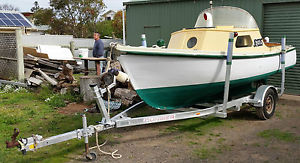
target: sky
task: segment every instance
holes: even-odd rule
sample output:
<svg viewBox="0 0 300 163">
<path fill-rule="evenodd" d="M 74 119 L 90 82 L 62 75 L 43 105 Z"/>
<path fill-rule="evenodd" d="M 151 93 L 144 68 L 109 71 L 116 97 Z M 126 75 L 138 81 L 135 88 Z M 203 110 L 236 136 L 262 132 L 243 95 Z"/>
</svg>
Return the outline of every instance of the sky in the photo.
<svg viewBox="0 0 300 163">
<path fill-rule="evenodd" d="M 26 12 L 30 11 L 30 10 L 33 6 L 34 1 L 37 1 L 35 0 L 0 0 L 0 4 L 10 4 L 14 6 L 19 8 L 21 12 Z M 104 0 L 104 2 L 106 5 L 107 6 L 106 11 L 111 10 L 117 11 L 122 9 L 122 3 L 130 0 Z M 45 8 L 49 7 L 49 0 L 37 0 L 39 4 L 39 6 Z"/>
</svg>

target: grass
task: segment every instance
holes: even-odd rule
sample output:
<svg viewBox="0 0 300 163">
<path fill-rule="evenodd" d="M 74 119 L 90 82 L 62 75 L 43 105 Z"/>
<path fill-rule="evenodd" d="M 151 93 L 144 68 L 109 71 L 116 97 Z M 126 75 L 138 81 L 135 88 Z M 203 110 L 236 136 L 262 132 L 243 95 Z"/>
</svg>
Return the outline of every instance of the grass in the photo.
<svg viewBox="0 0 300 163">
<path fill-rule="evenodd" d="M 226 126 L 227 124 L 230 120 L 226 120 L 214 117 L 209 117 L 205 119 L 196 118 L 185 120 L 179 121 L 177 122 L 173 125 L 165 129 L 164 133 L 180 133 L 185 132 L 189 134 L 183 134 L 188 137 L 189 141 L 187 141 L 187 145 L 192 146 L 190 147 L 194 148 L 193 152 L 197 158 L 204 160 L 207 159 L 213 159 L 217 156 L 216 155 L 232 149 L 227 145 L 225 145 L 225 143 L 226 139 L 221 137 L 222 133 L 213 133 L 212 130 L 220 126 Z M 204 144 L 199 141 L 196 141 L 201 137 L 205 137 L 203 136 L 207 137 L 205 139 L 205 144 Z"/>
<path fill-rule="evenodd" d="M 189 145 L 193 146 L 194 145 L 198 145 L 199 143 L 194 141 L 190 141 L 189 144 Z"/>
<path fill-rule="evenodd" d="M 145 106 L 140 106 L 140 108 L 136 109 L 133 110 L 135 111 L 129 112 L 130 116 L 130 117 L 134 118 L 137 117 L 141 117 L 153 115 L 165 114 L 168 113 L 164 110 L 160 110 L 154 109 L 147 105 L 143 105 Z"/>
<path fill-rule="evenodd" d="M 218 118 L 214 117 L 210 117 L 206 119 L 195 118 L 186 120 L 183 120 L 178 122 L 174 125 L 167 128 L 166 128 L 165 132 L 169 133 L 176 132 L 190 132 L 194 134 L 199 136 L 207 134 L 212 128 L 223 125 L 225 120 Z"/>
<path fill-rule="evenodd" d="M 297 136 L 293 133 L 288 132 L 279 130 L 280 129 L 268 129 L 270 130 L 265 130 L 263 131 L 258 133 L 258 137 L 259 136 L 266 139 L 275 139 L 286 142 L 293 142 L 298 141 L 300 140 L 300 136 Z"/>
<path fill-rule="evenodd" d="M 214 159 L 218 153 L 219 154 L 220 154 L 226 151 L 230 151 L 231 149 L 231 147 L 222 143 L 217 143 L 219 144 L 215 147 L 209 147 L 209 148 L 204 145 L 201 146 L 201 148 L 198 148 L 194 150 L 194 154 L 200 159 Z"/>
<path fill-rule="evenodd" d="M 253 143 L 252 145 L 256 147 L 260 147 L 262 146 L 258 143 Z"/>
<path fill-rule="evenodd" d="M 44 100 L 47 104 L 53 107 L 65 107 L 67 102 L 82 102 L 82 96 L 78 94 L 73 91 L 69 91 L 65 94 L 58 94 L 51 91 L 48 86 L 42 86 L 42 87 L 39 91 L 39 98 L 40 100 Z"/>
<path fill-rule="evenodd" d="M 215 152 L 212 148 L 210 149 L 207 148 L 203 146 L 204 147 L 195 150 L 194 152 L 198 158 L 202 159 L 215 158 L 215 154 L 214 154 Z"/>
<path fill-rule="evenodd" d="M 280 119 L 284 118 L 283 117 L 282 113 L 280 112 L 282 111 L 276 110 L 275 116 Z"/>
<path fill-rule="evenodd" d="M 0 89 L 0 145 L 0 162 L 64 162 L 69 160 L 68 154 L 82 154 L 84 150 L 84 145 L 83 140 L 72 140 L 47 147 L 39 149 L 35 152 L 28 152 L 27 155 L 22 155 L 18 148 L 6 149 L 5 141 L 10 139 L 14 128 L 20 128 L 20 137 L 24 138 L 29 137 L 33 134 L 37 134 L 41 135 L 45 138 L 77 129 L 82 127 L 81 115 L 65 115 L 58 113 L 58 110 L 53 108 L 65 106 L 67 102 L 81 101 L 81 97 L 73 92 L 69 92 L 64 95 L 57 94 L 53 92 L 49 88 L 44 86 L 39 90 L 37 92 L 21 89 L 17 91 L 13 88 L 8 89 L 4 88 Z M 99 121 L 99 114 L 87 114 L 88 124 L 95 124 L 96 121 Z M 93 137 L 91 140 L 94 141 Z"/>
</svg>

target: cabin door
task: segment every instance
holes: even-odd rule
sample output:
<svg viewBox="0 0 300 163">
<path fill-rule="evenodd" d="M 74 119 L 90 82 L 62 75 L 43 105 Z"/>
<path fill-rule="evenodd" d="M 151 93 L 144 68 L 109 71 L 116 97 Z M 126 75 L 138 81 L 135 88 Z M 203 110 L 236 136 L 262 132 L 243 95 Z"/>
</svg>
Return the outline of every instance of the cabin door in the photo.
<svg viewBox="0 0 300 163">
<path fill-rule="evenodd" d="M 156 45 L 157 40 L 161 39 L 161 30 L 160 26 L 156 25 L 154 26 L 144 26 L 144 31 L 146 35 L 147 45 L 148 47 L 152 47 L 152 45 Z"/>
</svg>

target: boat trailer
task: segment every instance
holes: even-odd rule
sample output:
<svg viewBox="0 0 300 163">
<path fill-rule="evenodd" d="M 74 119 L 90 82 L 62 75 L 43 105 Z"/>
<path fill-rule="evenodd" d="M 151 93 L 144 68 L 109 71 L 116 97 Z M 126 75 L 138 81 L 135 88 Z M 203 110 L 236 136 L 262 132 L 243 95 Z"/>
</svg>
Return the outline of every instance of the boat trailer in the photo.
<svg viewBox="0 0 300 163">
<path fill-rule="evenodd" d="M 263 85 L 259 86 L 255 94 L 250 95 L 240 98 L 228 101 L 228 97 L 230 80 L 230 73 L 232 57 L 232 42 L 228 44 L 227 64 L 225 85 L 224 90 L 224 100 L 222 104 L 213 105 L 213 106 L 202 109 L 194 107 L 186 111 L 179 111 L 177 112 L 151 116 L 137 117 L 133 118 L 128 116 L 128 112 L 139 108 L 144 102 L 142 101 L 130 107 L 113 117 L 110 117 L 109 110 L 109 104 L 107 108 L 104 103 L 103 97 L 106 92 L 110 97 L 110 89 L 116 86 L 116 80 L 114 76 L 112 83 L 111 83 L 105 88 L 100 88 L 95 84 L 91 84 L 90 86 L 95 96 L 96 102 L 102 115 L 102 121 L 98 123 L 100 124 L 88 126 L 85 114 L 82 114 L 82 121 L 83 127 L 66 133 L 54 136 L 48 138 L 44 138 L 40 135 L 33 135 L 27 138 L 16 139 L 19 133 L 19 129 L 15 129 L 11 142 L 6 142 L 6 148 L 18 147 L 24 155 L 28 151 L 34 151 L 43 147 L 74 139 L 84 139 L 85 147 L 85 157 L 89 160 L 96 160 L 97 154 L 90 151 L 89 142 L 89 137 L 96 133 L 97 148 L 100 150 L 97 137 L 99 132 L 114 128 L 118 128 L 141 125 L 163 122 L 203 117 L 209 116 L 209 115 L 223 118 L 227 118 L 227 110 L 240 111 L 242 104 L 249 104 L 257 108 L 257 114 L 259 118 L 265 120 L 271 118 L 275 111 L 276 103 L 278 96 L 282 95 L 284 91 L 285 65 L 285 37 L 282 40 L 281 67 L 282 77 L 281 88 L 277 88 L 269 85 Z M 115 158 L 120 158 L 120 155 L 116 154 L 115 152 L 106 154 L 110 154 Z M 230 39 L 234 37 L 232 32 Z"/>
</svg>

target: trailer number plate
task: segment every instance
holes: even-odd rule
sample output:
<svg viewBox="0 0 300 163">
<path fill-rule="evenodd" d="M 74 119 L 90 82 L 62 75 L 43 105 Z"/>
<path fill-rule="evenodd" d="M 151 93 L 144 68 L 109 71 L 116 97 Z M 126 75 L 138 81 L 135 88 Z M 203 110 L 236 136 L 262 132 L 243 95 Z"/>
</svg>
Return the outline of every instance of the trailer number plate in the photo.
<svg viewBox="0 0 300 163">
<path fill-rule="evenodd" d="M 151 123 L 165 121 L 173 120 L 175 119 L 175 115 L 173 114 L 171 115 L 157 116 L 144 118 L 143 121 L 147 123 Z"/>
</svg>

